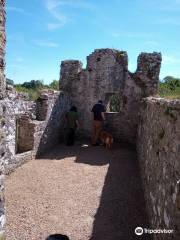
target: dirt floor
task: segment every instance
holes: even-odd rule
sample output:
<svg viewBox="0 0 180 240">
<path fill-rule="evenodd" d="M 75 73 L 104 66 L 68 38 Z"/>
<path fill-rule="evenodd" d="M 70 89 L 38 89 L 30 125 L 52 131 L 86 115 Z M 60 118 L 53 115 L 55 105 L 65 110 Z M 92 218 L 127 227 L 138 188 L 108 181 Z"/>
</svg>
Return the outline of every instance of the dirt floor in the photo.
<svg viewBox="0 0 180 240">
<path fill-rule="evenodd" d="M 149 239 L 148 236 L 136 236 L 134 230 L 137 226 L 148 227 L 148 222 L 145 210 L 145 206 L 137 161 L 136 158 L 136 152 L 124 146 L 117 146 L 111 151 L 107 150 L 102 147 L 92 147 L 84 145 L 80 145 L 72 147 L 68 147 L 60 145 L 40 159 L 29 162 L 19 168 L 9 176 L 6 177 L 6 194 L 7 228 L 7 240 L 45 240 L 48 235 L 55 233 L 66 234 L 72 240 L 120 240 Z"/>
</svg>

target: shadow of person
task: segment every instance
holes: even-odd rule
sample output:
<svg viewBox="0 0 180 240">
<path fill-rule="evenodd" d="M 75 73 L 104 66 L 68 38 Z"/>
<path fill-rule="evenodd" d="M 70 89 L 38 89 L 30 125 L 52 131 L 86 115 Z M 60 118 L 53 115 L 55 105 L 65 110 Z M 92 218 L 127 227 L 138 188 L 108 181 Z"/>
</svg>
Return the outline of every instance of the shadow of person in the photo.
<svg viewBox="0 0 180 240">
<path fill-rule="evenodd" d="M 60 144 L 57 146 L 53 148 L 47 153 L 46 153 L 36 160 L 60 160 L 70 160 L 74 159 L 75 163 L 80 163 L 97 166 L 101 166 L 104 165 L 109 164 L 112 155 L 111 151 L 107 151 L 103 146 L 93 147 L 88 143 L 84 142 L 80 143 L 73 146 L 66 146 L 62 144 Z"/>
<path fill-rule="evenodd" d="M 60 234 L 52 234 L 54 235 L 50 235 L 44 240 L 70 240 L 68 236 Z"/>
<path fill-rule="evenodd" d="M 78 155 L 77 153 L 76 158 L 75 162 L 77 163 L 80 163 L 97 166 L 101 166 L 109 164 L 112 156 L 111 152 L 106 150 L 103 146 L 94 147 L 88 146 L 90 147 L 86 148 L 81 147 L 79 150 Z"/>
</svg>

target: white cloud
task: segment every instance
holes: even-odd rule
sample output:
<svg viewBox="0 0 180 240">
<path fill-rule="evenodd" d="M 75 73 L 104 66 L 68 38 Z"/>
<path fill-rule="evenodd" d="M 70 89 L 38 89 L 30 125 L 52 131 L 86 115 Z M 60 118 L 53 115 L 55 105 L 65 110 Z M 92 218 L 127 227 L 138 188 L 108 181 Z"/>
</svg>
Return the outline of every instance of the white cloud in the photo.
<svg viewBox="0 0 180 240">
<path fill-rule="evenodd" d="M 8 12 L 9 11 L 21 13 L 25 13 L 25 10 L 24 9 L 11 6 L 10 6 L 6 8 Z"/>
<path fill-rule="evenodd" d="M 168 56 L 164 55 L 163 57 L 162 55 L 162 63 L 165 65 L 176 64 L 180 64 L 180 59 L 177 58 L 172 56 Z"/>
<path fill-rule="evenodd" d="M 15 60 L 15 62 L 20 63 L 24 62 L 24 59 L 21 57 L 17 57 Z"/>
<path fill-rule="evenodd" d="M 59 28 L 63 26 L 61 23 L 49 23 L 51 22 L 47 23 L 47 26 L 48 30 L 54 30 Z"/>
<path fill-rule="evenodd" d="M 22 8 L 11 6 L 7 6 L 6 8 L 7 12 L 12 12 L 21 14 L 26 15 L 32 16 L 30 15 L 32 14 L 28 12 Z"/>
<path fill-rule="evenodd" d="M 21 70 L 29 68 L 28 67 L 24 65 L 17 64 L 13 63 L 15 64 L 7 64 L 7 67 L 8 69 L 11 68 L 18 70 Z M 6 70 L 8 73 L 7 69 Z"/>
<path fill-rule="evenodd" d="M 45 40 L 35 40 L 33 41 L 35 45 L 42 47 L 56 48 L 60 46 L 57 44 L 57 43 Z"/>
<path fill-rule="evenodd" d="M 59 6 L 69 6 L 75 8 L 83 8 L 89 10 L 93 10 L 94 8 L 94 6 L 86 0 L 75 0 L 77 1 L 71 0 L 46 0 L 46 5 L 47 9 L 51 10 L 57 8 Z"/>
<path fill-rule="evenodd" d="M 46 0 L 46 1 L 45 5 L 46 3 L 46 8 L 50 11 L 58 6 L 59 6 L 59 2 L 61 1 L 58 0 Z"/>
<path fill-rule="evenodd" d="M 45 6 L 48 11 L 54 19 L 57 21 L 53 23 L 51 22 L 48 23 L 47 26 L 48 29 L 51 30 L 57 29 L 63 26 L 72 19 L 71 18 L 71 17 L 62 10 L 62 7 L 78 8 L 82 8 L 88 10 L 92 10 L 94 9 L 93 5 L 84 0 L 78 0 L 74 1 L 70 0 L 62 1 L 64 0 L 45 0 Z"/>
<path fill-rule="evenodd" d="M 68 20 L 67 16 L 64 15 L 59 8 L 60 2 L 62 1 L 58 0 L 46 0 L 45 5 L 46 9 L 48 10 L 51 15 L 56 21 L 55 23 L 50 23 L 52 22 L 47 23 L 47 26 L 48 30 L 52 30 L 57 29 L 65 25 L 68 21 Z"/>
</svg>

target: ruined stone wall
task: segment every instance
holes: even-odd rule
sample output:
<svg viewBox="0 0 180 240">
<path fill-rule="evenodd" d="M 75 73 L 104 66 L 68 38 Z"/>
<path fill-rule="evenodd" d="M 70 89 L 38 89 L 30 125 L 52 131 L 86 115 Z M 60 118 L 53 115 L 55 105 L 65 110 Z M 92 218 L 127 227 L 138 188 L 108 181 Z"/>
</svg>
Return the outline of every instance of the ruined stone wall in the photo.
<svg viewBox="0 0 180 240">
<path fill-rule="evenodd" d="M 0 108 L 0 239 L 4 239 L 5 216 L 4 201 L 4 175 L 5 149 L 5 145 L 4 120 L 4 110 Z M 5 29 L 5 20 L 6 16 L 5 9 L 5 0 L 0 0 L 0 102 L 3 97 L 4 97 L 5 93 L 5 78 L 4 74 L 5 60 L 4 61 L 5 49 L 6 38 Z"/>
<path fill-rule="evenodd" d="M 44 121 L 35 121 L 33 122 L 37 125 L 36 126 L 34 134 L 34 148 L 36 153 L 36 157 L 43 153 L 52 148 L 61 141 L 63 141 L 64 131 L 63 133 L 64 125 L 64 119 L 65 113 L 69 110 L 71 103 L 69 95 L 66 93 L 56 91 L 58 92 L 56 92 L 52 94 L 42 95 L 42 98 L 39 99 L 40 102 L 44 101 L 46 98 L 46 103 L 41 104 L 37 104 L 38 108 L 41 110 L 37 109 L 38 118 L 39 116 L 43 117 Z M 44 110 L 43 111 L 42 106 L 44 106 Z M 38 114 L 41 112 L 41 115 Z"/>
<path fill-rule="evenodd" d="M 3 110 L 3 119 L 4 127 L 3 127 L 6 138 L 5 141 L 5 156 L 4 154 L 5 161 L 5 165 L 14 165 L 16 162 L 16 156 L 15 158 L 17 147 L 16 142 L 17 126 L 17 122 L 20 115 L 26 113 L 30 115 L 34 115 L 35 111 L 34 107 L 35 107 L 33 102 L 32 101 L 28 101 L 24 99 L 18 98 L 18 94 L 13 94 L 13 97 L 11 94 L 11 98 L 4 98 L 6 99 L 0 101 L 0 108 L 2 112 Z"/>
<path fill-rule="evenodd" d="M 139 125 L 137 146 L 139 161 L 141 169 L 141 174 L 143 179 L 145 195 L 150 216 L 151 224 L 152 229 L 173 229 L 175 234 L 168 236 L 165 234 L 154 235 L 155 239 L 161 240 L 170 239 L 180 239 L 180 100 L 169 100 L 153 98 L 148 98 L 143 101 L 141 109 L 140 125 Z"/>
<path fill-rule="evenodd" d="M 6 41 L 5 24 L 6 17 L 5 6 L 5 0 L 0 0 L 0 99 L 1 99 L 5 96 L 6 84 L 4 72 L 5 64 L 5 47 Z"/>
<path fill-rule="evenodd" d="M 122 140 L 135 143 L 138 121 L 138 113 L 141 99 L 150 95 L 156 94 L 157 92 L 161 62 L 161 54 L 157 53 L 142 53 L 138 58 L 138 62 L 137 71 L 133 74 L 128 71 L 128 57 L 126 52 L 112 49 L 98 49 L 88 56 L 86 69 L 82 69 L 82 63 L 76 60 L 64 61 L 61 63 L 60 84 L 60 89 L 68 92 L 71 96 L 73 104 L 77 106 L 80 113 L 80 117 L 85 135 L 89 136 L 91 131 L 92 119 L 91 108 L 100 98 L 107 105 L 111 96 L 115 94 L 120 99 L 121 105 L 120 112 L 116 115 L 114 114 L 108 117 L 109 125 L 113 127 L 110 131 L 114 131 L 113 123 L 116 122 L 117 130 L 119 133 L 119 140 Z"/>
<path fill-rule="evenodd" d="M 65 93 L 56 91 L 43 92 L 37 101 L 37 102 L 28 101 L 18 97 L 20 95 L 17 93 L 13 95 L 11 93 L 11 98 L 6 98 L 0 102 L 0 110 L 4 115 L 3 121 L 4 127 L 4 131 L 6 136 L 5 145 L 5 157 L 4 155 L 5 163 L 5 173 L 7 174 L 23 163 L 32 159 L 48 150 L 62 140 L 63 132 L 63 121 L 64 113 L 68 111 L 70 107 L 70 100 L 69 96 Z"/>
</svg>

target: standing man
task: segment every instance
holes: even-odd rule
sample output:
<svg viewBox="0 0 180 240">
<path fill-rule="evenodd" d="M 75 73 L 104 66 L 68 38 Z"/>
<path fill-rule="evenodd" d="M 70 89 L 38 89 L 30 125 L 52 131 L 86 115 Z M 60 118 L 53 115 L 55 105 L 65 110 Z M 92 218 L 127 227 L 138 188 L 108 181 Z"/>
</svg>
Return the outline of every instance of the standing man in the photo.
<svg viewBox="0 0 180 240">
<path fill-rule="evenodd" d="M 106 109 L 101 100 L 99 100 L 98 103 L 97 103 L 93 106 L 92 111 L 94 116 L 93 127 L 92 140 L 92 144 L 93 146 L 97 146 L 99 145 L 98 142 L 99 135 L 103 127 L 103 121 L 105 121 L 105 115 Z"/>
<path fill-rule="evenodd" d="M 66 128 L 67 132 L 66 137 L 66 144 L 67 146 L 71 146 L 74 145 L 75 137 L 75 133 L 77 128 L 79 128 L 79 124 L 78 117 L 77 108 L 74 106 L 72 106 L 69 111 L 70 112 L 66 113 Z"/>
</svg>

